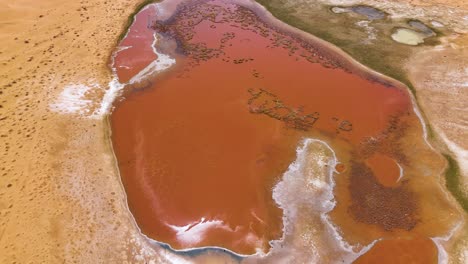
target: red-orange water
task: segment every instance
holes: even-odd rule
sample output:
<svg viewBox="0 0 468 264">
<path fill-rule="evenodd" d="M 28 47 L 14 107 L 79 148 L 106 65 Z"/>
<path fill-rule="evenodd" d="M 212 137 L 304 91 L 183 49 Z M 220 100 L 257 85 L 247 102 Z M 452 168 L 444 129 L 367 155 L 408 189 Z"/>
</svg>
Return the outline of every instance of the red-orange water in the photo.
<svg viewBox="0 0 468 264">
<path fill-rule="evenodd" d="M 153 50 L 154 31 L 151 27 L 153 21 L 156 14 L 156 9 L 154 5 L 150 5 L 141 11 L 135 16 L 135 21 L 129 29 L 124 39 L 119 43 L 118 50 L 120 50 L 114 57 L 114 64 L 116 72 L 120 82 L 124 83 L 128 82 L 131 78 L 137 74 L 157 58 L 157 57 Z"/>
<path fill-rule="evenodd" d="M 394 159 L 379 153 L 377 153 L 370 157 L 366 161 L 366 165 L 371 168 L 371 169 L 376 176 L 378 181 L 385 186 L 392 187 L 396 186 L 399 180 L 400 176 L 400 168 Z"/>
<path fill-rule="evenodd" d="M 377 242 L 371 250 L 364 255 L 357 259 L 354 263 L 359 264 L 373 263 L 390 264 L 416 264 L 437 263 L 438 261 L 437 249 L 431 239 L 418 237 L 418 238 L 384 240 Z"/>
<path fill-rule="evenodd" d="M 265 24 L 250 10 L 234 5 L 213 1 L 208 3 L 196 2 L 180 8 L 170 20 L 155 26 L 166 38 L 177 39 L 178 45 L 177 67 L 154 81 L 154 85 L 149 89 L 127 94 L 125 100 L 117 104 L 111 118 L 113 143 L 130 208 L 142 231 L 150 237 L 179 249 L 206 246 L 221 246 L 243 254 L 252 254 L 258 249 L 265 251 L 269 248 L 268 241 L 281 238 L 282 214 L 272 199 L 272 188 L 293 160 L 298 141 L 304 137 L 321 137 L 346 154 L 342 186 L 348 186 L 348 178 L 357 184 L 376 177 L 384 186 L 376 190 L 387 193 L 387 188 L 394 180 L 394 168 L 387 162 L 406 159 L 398 148 L 384 149 L 379 144 L 384 140 L 396 143 L 404 131 L 395 120 L 404 120 L 409 125 L 417 123 L 408 94 L 400 88 L 364 77 L 369 76 L 337 58 L 321 45 L 300 39 Z M 116 67 L 135 62 L 135 70 L 119 73 L 120 81 L 126 81 L 147 63 L 149 49 L 136 50 L 121 52 L 115 62 Z M 406 206 L 407 190 L 403 188 L 389 195 L 399 197 L 407 210 L 382 228 L 412 228 L 412 217 L 416 212 L 410 198 Z M 341 218 L 377 226 L 370 219 L 383 208 L 372 208 L 364 212 L 354 206 L 349 215 Z M 351 175 L 358 170 L 364 170 L 364 176 L 356 178 Z M 145 34 L 145 43 L 152 42 L 152 34 Z M 390 176 L 380 176 L 390 166 Z M 387 154 L 384 159 L 376 153 L 383 151 Z M 361 148 L 375 142 L 372 147 Z"/>
</svg>

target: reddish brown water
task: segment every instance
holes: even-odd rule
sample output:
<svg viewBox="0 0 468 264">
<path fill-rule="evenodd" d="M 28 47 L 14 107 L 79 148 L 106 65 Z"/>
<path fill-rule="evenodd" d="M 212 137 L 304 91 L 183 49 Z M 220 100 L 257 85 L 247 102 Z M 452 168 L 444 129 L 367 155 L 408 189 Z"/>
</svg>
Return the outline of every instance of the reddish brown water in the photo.
<svg viewBox="0 0 468 264">
<path fill-rule="evenodd" d="M 156 14 L 156 9 L 154 5 L 150 5 L 142 10 L 135 16 L 135 20 L 124 39 L 119 43 L 118 50 L 120 50 L 114 57 L 114 64 L 118 78 L 121 83 L 125 83 L 127 82 L 157 58 L 157 57 L 153 50 L 154 36 L 153 38 L 154 31 L 150 26 Z"/>
<path fill-rule="evenodd" d="M 384 240 L 377 242 L 371 250 L 364 255 L 357 259 L 354 263 L 359 264 L 375 263 L 388 264 L 418 264 L 437 263 L 438 259 L 437 248 L 430 238 L 420 238 L 406 239 L 398 239 Z"/>
<path fill-rule="evenodd" d="M 399 181 L 400 175 L 400 168 L 394 159 L 379 153 L 377 153 L 370 157 L 366 161 L 366 165 L 371 168 L 371 169 L 376 176 L 378 181 L 383 185 L 389 187 L 395 187 Z"/>
<path fill-rule="evenodd" d="M 178 40 L 177 67 L 154 80 L 152 88 L 126 94 L 126 99 L 118 103 L 111 117 L 113 134 L 112 139 L 130 209 L 143 232 L 156 240 L 168 243 L 176 249 L 206 246 L 221 246 L 243 254 L 253 254 L 257 249 L 267 251 L 271 240 L 280 238 L 282 231 L 282 215 L 272 198 L 272 188 L 293 160 L 299 140 L 305 137 L 325 138 L 338 152 L 343 163 L 338 190 L 342 187 L 348 210 L 337 218 L 351 223 L 380 228 L 386 233 L 396 229 L 412 230 L 417 222 L 417 202 L 407 186 L 403 185 L 395 189 L 389 188 L 395 181 L 394 162 L 409 162 L 397 143 L 403 136 L 407 126 L 415 126 L 418 121 L 412 110 L 411 100 L 406 91 L 373 78 L 340 59 L 323 46 L 286 33 L 264 23 L 250 10 L 236 5 L 214 2 L 196 2 L 182 7 L 167 21 L 154 24 L 161 38 Z M 149 63 L 146 57 L 150 50 L 137 48 L 120 53 L 115 66 L 135 64 L 135 70 L 118 73 L 120 80 L 125 81 Z M 365 203 L 368 192 L 384 199 L 378 207 Z M 144 44 L 153 42 L 152 34 L 145 34 Z M 380 221 L 377 216 L 387 211 L 391 216 Z M 139 14 L 136 25 L 144 25 L 138 19 L 146 17 Z"/>
</svg>

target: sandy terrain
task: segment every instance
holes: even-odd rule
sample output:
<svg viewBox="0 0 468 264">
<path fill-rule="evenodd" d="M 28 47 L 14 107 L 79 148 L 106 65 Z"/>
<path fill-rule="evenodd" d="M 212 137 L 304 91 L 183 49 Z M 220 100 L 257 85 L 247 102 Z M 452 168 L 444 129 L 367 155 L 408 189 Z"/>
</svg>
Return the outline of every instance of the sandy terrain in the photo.
<svg viewBox="0 0 468 264">
<path fill-rule="evenodd" d="M 418 93 L 418 98 L 421 106 L 430 122 L 435 133 L 437 148 L 447 153 L 451 153 L 453 158 L 457 160 L 461 175 L 458 189 L 468 198 L 468 83 L 468 35 L 465 34 L 461 36 L 455 35 L 446 38 L 441 45 L 434 48 L 426 49 L 416 54 L 409 59 L 406 67 Z M 452 240 L 455 244 L 450 253 L 453 257 L 453 261 L 466 262 L 468 258 L 468 228 L 465 224 L 457 239 Z"/>
<path fill-rule="evenodd" d="M 99 104 L 111 78 L 107 62 L 127 19 L 134 9 L 139 0 L 90 1 L 28 0 L 6 1 L 0 3 L 0 133 L 0 263 L 119 263 L 145 253 L 144 246 L 139 240 L 138 233 L 127 211 L 123 190 L 120 185 L 105 131 L 106 123 L 98 115 L 91 119 L 88 114 Z M 89 101 L 77 100 L 85 89 Z"/>
<path fill-rule="evenodd" d="M 99 108 L 112 79 L 108 64 L 111 53 L 127 19 L 139 0 L 80 0 L 18 0 L 12 1 L 0 0 L 0 124 L 0 263 L 103 263 L 144 262 L 151 259 L 157 263 L 164 263 L 177 258 L 168 252 L 156 254 L 139 233 L 128 211 L 106 132 L 107 125 Z M 409 59 L 411 79 L 414 83 L 423 109 L 437 132 L 448 147 L 461 160 L 466 160 L 467 139 L 466 78 L 467 36 L 452 35 L 437 48 L 429 48 Z M 461 262 L 468 243 L 466 233 L 461 233 L 462 240 L 454 246 L 457 260 Z M 433 0 L 437 4 L 467 9 L 466 1 Z M 432 66 L 428 63 L 433 57 L 443 62 Z M 430 6 L 427 1 L 411 1 L 417 5 Z"/>
</svg>

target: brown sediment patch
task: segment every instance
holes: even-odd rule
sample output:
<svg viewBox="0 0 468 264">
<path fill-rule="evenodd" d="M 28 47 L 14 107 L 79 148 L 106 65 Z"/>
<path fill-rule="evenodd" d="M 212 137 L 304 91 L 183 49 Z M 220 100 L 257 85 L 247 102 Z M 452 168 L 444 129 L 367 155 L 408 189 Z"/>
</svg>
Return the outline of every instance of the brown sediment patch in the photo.
<svg viewBox="0 0 468 264">
<path fill-rule="evenodd" d="M 414 228 L 418 221 L 417 216 L 417 206 L 418 202 L 414 194 L 406 187 L 404 181 L 402 186 L 396 187 L 387 187 L 378 182 L 377 178 L 373 174 L 371 170 L 365 164 L 352 162 L 350 172 L 350 188 L 352 204 L 349 208 L 350 214 L 358 220 L 367 224 L 376 225 L 380 226 L 385 230 L 401 229 L 410 230 Z"/>
<path fill-rule="evenodd" d="M 431 239 L 422 237 L 412 237 L 406 238 L 385 239 L 377 242 L 368 252 L 357 259 L 354 263 L 358 264 L 373 263 L 387 263 L 395 264 L 402 263 L 400 264 L 412 263 L 416 264 L 419 263 L 423 264 L 438 263 L 438 251 L 436 246 Z"/>
<path fill-rule="evenodd" d="M 271 189 L 293 159 L 295 147 L 302 137 L 325 137 L 348 169 L 337 180 L 336 198 L 338 203 L 337 210 L 332 216 L 352 243 L 366 244 L 383 236 L 394 236 L 393 231 L 400 230 L 411 232 L 419 225 L 427 229 L 426 219 L 452 209 L 437 206 L 426 212 L 422 201 L 424 196 L 411 182 L 416 181 L 428 172 L 421 173 L 403 142 L 421 137 L 421 126 L 412 109 L 411 98 L 403 87 L 366 72 L 325 47 L 323 43 L 306 40 L 300 35 L 266 24 L 252 11 L 239 5 L 215 1 L 190 1 L 180 6 L 170 19 L 155 23 L 161 38 L 174 40 L 178 43 L 177 68 L 155 79 L 155 85 L 148 89 L 126 94 L 127 99 L 118 103 L 112 117 L 113 141 L 131 210 L 144 233 L 177 249 L 206 246 L 220 246 L 245 254 L 251 254 L 258 250 L 267 251 L 271 240 L 279 238 L 282 230 L 281 212 L 271 198 Z M 384 153 L 402 165 L 411 177 L 410 181 L 394 188 L 385 187 L 378 182 L 369 168 L 363 175 L 351 174 L 355 164 L 361 164 L 377 153 Z M 416 150 L 428 149 L 423 140 L 415 140 Z M 384 224 L 376 223 L 380 212 L 383 216 Z M 445 232 L 441 223 L 433 233 Z M 357 191 L 362 183 L 366 185 L 361 191 Z M 372 190 L 379 194 L 372 198 Z M 393 214 L 381 213 L 389 209 Z M 434 166 L 428 169 L 433 174 Z M 428 160 L 435 158 L 428 154 Z"/>
</svg>

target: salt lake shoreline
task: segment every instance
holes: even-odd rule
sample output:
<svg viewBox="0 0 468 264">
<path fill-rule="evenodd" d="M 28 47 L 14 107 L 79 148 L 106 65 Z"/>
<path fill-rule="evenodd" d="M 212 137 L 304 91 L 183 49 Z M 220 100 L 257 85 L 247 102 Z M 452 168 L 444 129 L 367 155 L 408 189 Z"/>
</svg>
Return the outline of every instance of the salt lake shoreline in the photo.
<svg viewBox="0 0 468 264">
<path fill-rule="evenodd" d="M 333 57 L 346 65 L 344 66 L 353 69 L 353 74 L 357 74 L 364 77 L 376 77 L 381 81 L 385 83 L 405 90 L 411 98 L 414 112 L 419 118 L 425 142 L 431 149 L 435 149 L 428 137 L 428 126 L 425 115 L 420 109 L 418 102 L 411 90 L 407 85 L 398 80 L 394 79 L 374 70 L 363 64 L 357 61 L 347 53 L 337 46 L 308 33 L 291 26 L 274 17 L 267 9 L 260 4 L 252 0 L 245 6 L 254 12 L 264 22 L 274 27 L 279 29 L 287 34 L 297 37 L 314 44 L 314 46 L 318 46 L 320 50 L 324 50 L 328 54 L 333 54 Z M 149 240 L 151 244 L 167 248 L 177 254 L 181 254 L 196 255 L 211 251 L 219 251 L 219 253 L 226 253 L 234 258 L 239 260 L 251 256 L 258 256 L 258 254 L 250 255 L 242 255 L 221 247 L 212 246 L 196 248 L 191 248 L 180 250 L 174 250 L 167 244 L 155 240 L 142 233 L 140 234 Z M 107 135 L 108 141 L 106 144 L 109 144 L 114 158 L 114 165 L 117 172 L 119 171 L 117 159 L 113 151 L 111 136 L 112 134 L 110 120 L 110 114 L 106 114 L 105 119 L 104 133 Z M 143 1 L 146 3 L 139 10 L 146 8 L 146 6 L 159 2 L 165 2 L 163 1 Z M 439 244 L 434 239 L 444 239 L 445 237 L 433 239 L 440 251 L 443 247 Z M 442 185 L 444 192 L 451 196 L 451 193 Z M 125 36 L 131 24 L 121 33 Z M 134 224 L 141 233 L 141 231 L 132 215 Z M 124 187 L 119 175 L 119 181 L 124 191 Z M 128 212 L 131 216 L 131 212 L 127 205 Z M 445 255 L 448 253 L 444 252 L 439 254 Z M 136 15 L 139 12 L 135 12 L 132 16 Z M 128 199 L 125 194 L 125 201 Z M 438 150 L 438 155 L 442 155 Z M 111 58 L 114 55 L 112 51 Z M 448 165 L 446 164 L 445 172 Z"/>
</svg>

